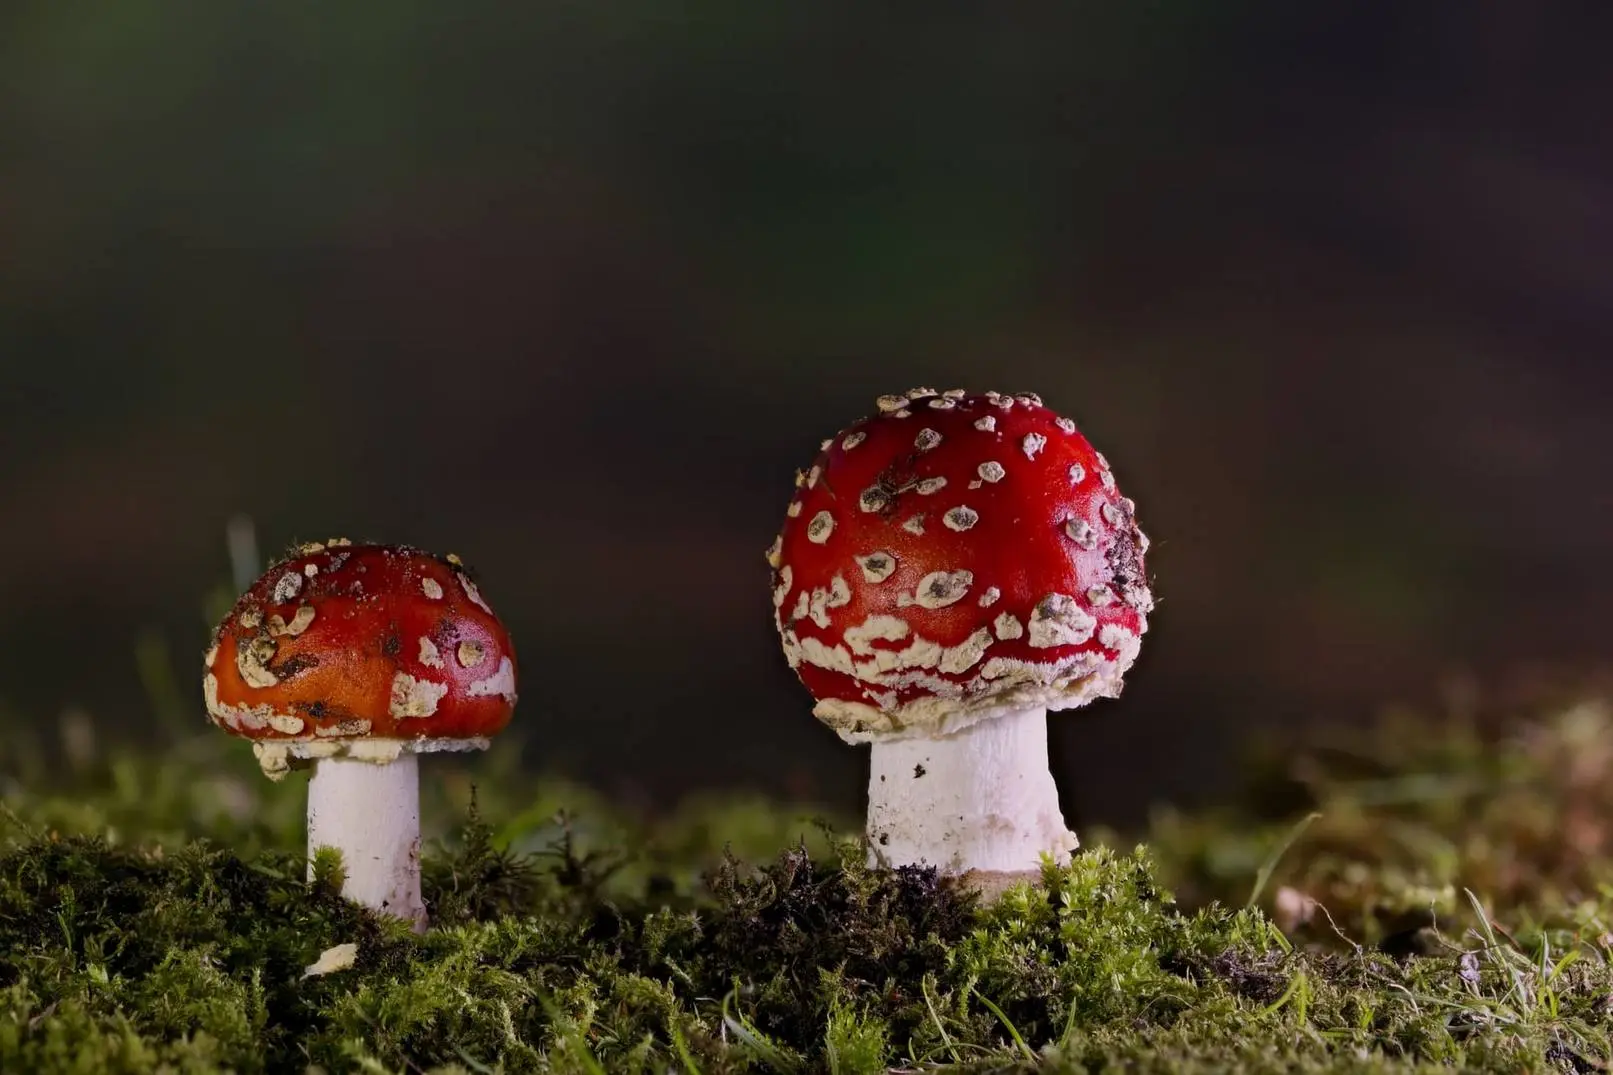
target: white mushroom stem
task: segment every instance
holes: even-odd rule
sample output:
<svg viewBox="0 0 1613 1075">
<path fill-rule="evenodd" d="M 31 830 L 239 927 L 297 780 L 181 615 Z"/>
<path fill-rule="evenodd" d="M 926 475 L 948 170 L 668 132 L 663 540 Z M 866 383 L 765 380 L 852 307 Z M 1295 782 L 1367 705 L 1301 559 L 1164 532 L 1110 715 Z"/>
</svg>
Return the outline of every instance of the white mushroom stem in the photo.
<svg viewBox="0 0 1613 1075">
<path fill-rule="evenodd" d="M 1065 825 L 1048 762 L 1046 710 L 1038 707 L 1007 713 L 942 737 L 880 740 L 872 744 L 867 828 L 871 863 L 892 865 L 929 864 L 952 876 L 975 871 L 997 874 L 1031 874 L 1039 870 L 1044 852 L 1063 862 L 1079 843 Z"/>
<path fill-rule="evenodd" d="M 341 852 L 345 873 L 342 895 L 379 912 L 412 921 L 417 931 L 425 930 L 426 914 L 421 894 L 418 754 L 405 751 L 387 763 L 344 757 L 321 758 L 315 761 L 309 786 L 307 810 L 310 875 L 315 851 L 324 846 Z"/>
</svg>

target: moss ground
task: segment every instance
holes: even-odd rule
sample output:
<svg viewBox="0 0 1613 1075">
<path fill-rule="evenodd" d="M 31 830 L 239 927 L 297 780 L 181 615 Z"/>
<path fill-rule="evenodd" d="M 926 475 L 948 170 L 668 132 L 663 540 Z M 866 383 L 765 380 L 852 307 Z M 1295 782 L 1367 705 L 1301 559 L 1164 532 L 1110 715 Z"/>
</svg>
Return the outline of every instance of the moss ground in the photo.
<svg viewBox="0 0 1613 1075">
<path fill-rule="evenodd" d="M 421 939 L 343 902 L 329 862 L 308 883 L 300 857 L 302 781 L 270 786 L 222 736 L 181 740 L 164 760 L 101 751 L 86 730 L 71 732 L 49 766 L 11 749 L 0 770 L 0 1072 L 519 1072 L 1252 1071 L 1604 1071 L 1613 1060 L 1613 721 L 1592 703 L 1485 734 L 1462 722 L 1396 722 L 1345 752 L 1322 743 L 1256 767 L 1246 801 L 1195 816 L 1161 812 L 1141 834 L 1092 833 L 1072 864 L 985 906 L 923 870 L 869 871 L 847 820 L 822 824 L 761 800 L 699 802 L 650 824 L 571 787 L 521 778 L 494 754 L 463 768 L 440 758 L 424 804 L 434 838 L 424 868 L 435 928 Z"/>
</svg>

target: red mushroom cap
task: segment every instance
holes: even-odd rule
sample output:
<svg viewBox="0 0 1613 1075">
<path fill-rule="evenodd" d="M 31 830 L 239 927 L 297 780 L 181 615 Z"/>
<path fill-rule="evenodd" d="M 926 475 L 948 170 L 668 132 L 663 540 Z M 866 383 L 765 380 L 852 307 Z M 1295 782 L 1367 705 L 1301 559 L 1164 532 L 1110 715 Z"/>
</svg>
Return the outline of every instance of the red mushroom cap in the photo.
<svg viewBox="0 0 1613 1075">
<path fill-rule="evenodd" d="M 402 546 L 331 543 L 305 545 L 267 571 L 239 600 L 217 629 L 205 660 L 204 695 L 211 720 L 229 732 L 255 741 L 266 768 L 285 769 L 285 756 L 314 757 L 353 752 L 382 757 L 390 751 L 476 747 L 509 724 L 516 698 L 516 664 L 510 637 L 460 562 Z M 372 743 L 368 752 L 353 746 Z"/>
<path fill-rule="evenodd" d="M 904 395 L 880 397 L 878 414 L 858 422 L 825 443 L 811 469 L 797 478 L 798 492 L 768 559 L 773 568 L 775 618 L 787 659 L 818 702 L 813 712 L 849 741 L 946 733 L 1009 710 L 1039 706 L 1064 710 L 1115 693 L 1138 653 L 1152 603 L 1142 562 L 1148 541 L 1135 524 L 1133 502 L 1120 495 L 1107 462 L 1074 427 L 1031 394 L 1012 396 L 917 389 Z"/>
</svg>

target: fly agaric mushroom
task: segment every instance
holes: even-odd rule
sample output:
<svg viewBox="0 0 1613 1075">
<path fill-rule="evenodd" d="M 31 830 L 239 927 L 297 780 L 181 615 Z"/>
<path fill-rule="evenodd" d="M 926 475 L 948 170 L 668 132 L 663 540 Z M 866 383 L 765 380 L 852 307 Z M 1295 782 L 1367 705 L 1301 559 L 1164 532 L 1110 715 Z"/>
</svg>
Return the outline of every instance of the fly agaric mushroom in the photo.
<svg viewBox="0 0 1613 1075">
<path fill-rule="evenodd" d="M 1064 862 L 1078 843 L 1064 822 L 1048 765 L 1046 713 L 1117 695 L 1137 655 L 1153 602 L 1143 569 L 1147 540 L 1135 524 L 1133 502 L 1119 494 L 1107 462 L 1075 428 L 1033 396 L 918 389 L 878 399 L 878 412 L 825 441 L 811 469 L 797 476 L 797 492 L 768 558 L 773 571 L 775 620 L 789 664 L 816 699 L 814 714 L 849 743 L 872 743 L 867 826 L 872 860 L 898 865 L 926 862 L 950 874 L 973 874 L 982 888 L 1034 874 L 1045 852 Z"/>
<path fill-rule="evenodd" d="M 509 723 L 516 700 L 516 665 L 510 638 L 457 557 L 442 558 L 405 546 L 360 545 L 335 540 L 301 546 L 253 583 L 218 627 L 205 658 L 204 695 L 211 721 L 233 734 L 250 739 L 264 773 L 277 781 L 294 765 L 313 767 L 308 796 L 308 857 L 323 846 L 341 851 L 346 871 L 343 892 L 348 898 L 424 928 L 425 914 L 420 891 L 418 753 L 483 749 Z"/>
</svg>

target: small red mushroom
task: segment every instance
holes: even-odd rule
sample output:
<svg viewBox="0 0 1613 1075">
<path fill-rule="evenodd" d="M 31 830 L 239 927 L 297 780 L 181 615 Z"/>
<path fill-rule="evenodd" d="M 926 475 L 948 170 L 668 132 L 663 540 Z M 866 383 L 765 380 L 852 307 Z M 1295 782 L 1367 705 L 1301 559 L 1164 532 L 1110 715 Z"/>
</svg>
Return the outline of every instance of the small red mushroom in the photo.
<svg viewBox="0 0 1613 1075">
<path fill-rule="evenodd" d="M 1020 874 L 1037 869 L 1042 853 L 1064 858 L 1078 844 L 1063 822 L 1047 761 L 1045 713 L 1116 695 L 1137 654 L 1153 602 L 1143 567 L 1147 543 L 1105 460 L 1067 419 L 1048 409 L 1036 395 L 918 390 L 879 398 L 878 411 L 831 438 L 797 484 L 781 533 L 767 555 L 773 570 L 775 620 L 788 662 L 817 700 L 813 713 L 851 743 L 873 743 L 868 824 L 871 856 L 896 864 L 928 862 L 952 873 Z"/>
<path fill-rule="evenodd" d="M 509 723 L 516 700 L 516 664 L 510 637 L 459 560 L 401 546 L 361 545 L 337 540 L 303 546 L 272 567 L 243 594 L 217 629 L 205 659 L 204 698 L 213 723 L 250 741 L 266 775 L 279 780 L 294 765 L 312 764 L 308 806 L 309 850 L 330 846 L 343 853 L 348 898 L 424 926 L 419 874 L 418 753 L 482 749 Z"/>
</svg>

